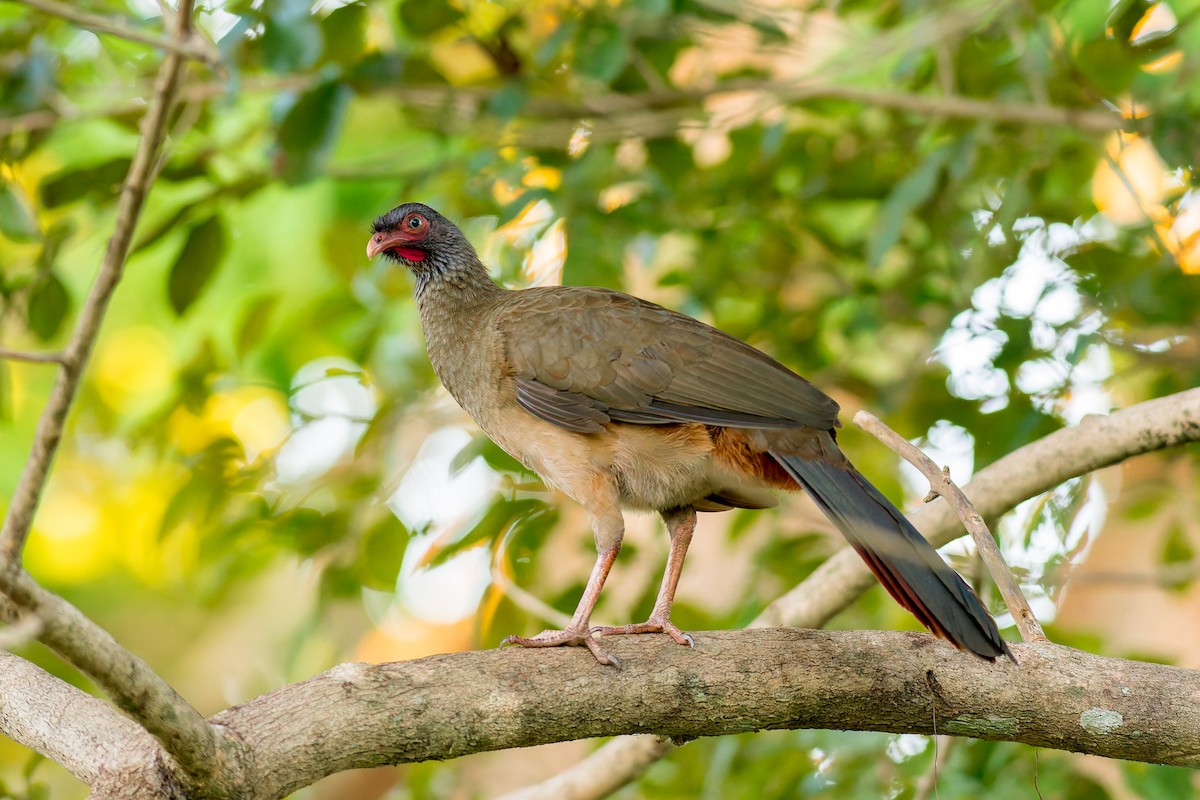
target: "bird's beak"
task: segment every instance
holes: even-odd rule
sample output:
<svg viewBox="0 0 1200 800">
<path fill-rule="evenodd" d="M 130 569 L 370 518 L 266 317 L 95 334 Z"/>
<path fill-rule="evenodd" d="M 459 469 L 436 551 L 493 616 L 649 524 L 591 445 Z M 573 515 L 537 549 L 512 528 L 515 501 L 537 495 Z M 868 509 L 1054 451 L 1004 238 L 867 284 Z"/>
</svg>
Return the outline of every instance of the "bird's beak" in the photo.
<svg viewBox="0 0 1200 800">
<path fill-rule="evenodd" d="M 368 242 L 366 250 L 367 258 L 372 259 L 378 254 L 396 247 L 404 246 L 408 241 L 401 232 L 395 232 L 381 231 L 374 233 Z"/>
</svg>

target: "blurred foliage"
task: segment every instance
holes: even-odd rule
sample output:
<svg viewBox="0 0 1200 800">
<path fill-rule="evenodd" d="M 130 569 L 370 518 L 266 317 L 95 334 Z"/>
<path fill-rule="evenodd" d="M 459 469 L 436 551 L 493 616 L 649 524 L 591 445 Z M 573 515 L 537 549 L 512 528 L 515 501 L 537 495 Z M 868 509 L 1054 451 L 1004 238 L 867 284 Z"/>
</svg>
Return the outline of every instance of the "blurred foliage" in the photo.
<svg viewBox="0 0 1200 800">
<path fill-rule="evenodd" d="M 405 276 L 363 261 L 369 220 L 401 201 L 422 200 L 461 221 L 499 277 L 515 285 L 548 281 L 621 287 L 703 318 L 777 356 L 853 409 L 866 405 L 968 472 L 1090 411 L 1102 411 L 1200 384 L 1200 209 L 1195 166 L 1200 149 L 1200 6 L 1190 0 L 963 2 L 864 0 L 796 6 L 714 0 L 555 2 L 229 0 L 201 4 L 197 22 L 221 52 L 219 68 L 190 65 L 163 160 L 27 549 L 30 571 L 86 609 L 208 712 L 349 658 L 400 658 L 493 642 L 545 624 L 488 582 L 494 571 L 569 614 L 591 562 L 586 520 L 482 438 L 434 386 Z M 0 341 L 13 350 L 63 347 L 103 252 L 159 55 L 151 48 L 3 1 L 0 31 Z M 804 730 L 691 743 L 620 797 L 913 797 L 934 758 L 926 739 Z M 720 604 L 683 586 L 676 621 L 691 629 L 739 625 L 813 569 L 835 545 L 793 502 L 781 511 L 708 516 L 701 531 L 729 558 L 730 587 Z M 1191 797 L 1191 775 L 1136 764 L 1100 775 L 1069 756 L 1007 744 L 958 742 L 938 772 L 939 797 L 1115 797 Z M 1065 573 L 1099 530 L 1082 520 L 1096 484 L 1081 479 L 1027 505 L 1001 523 L 1007 553 L 1050 617 Z M 1192 589 L 1199 543 L 1194 452 L 1165 457 L 1186 475 L 1187 496 L 1144 485 L 1116 515 L 1139 521 L 1168 509 L 1178 520 L 1153 547 L 1170 593 Z M 0 360 L 0 502 L 12 493 L 54 374 L 47 366 Z M 394 797 L 442 797 L 483 791 L 453 763 L 405 767 Z M 890 495 L 917 497 L 884 449 L 849 427 L 841 436 L 855 459 Z M 144 31 L 164 30 L 158 5 L 144 0 L 91 0 L 86 7 Z M 915 626 L 877 591 L 835 620 L 835 626 Z M 600 610 L 617 619 L 647 612 L 658 580 L 613 587 Z M 42 796 L 25 751 L 4 745 L 4 796 Z M 1080 112 L 1058 122 L 954 110 L 957 95 L 990 104 Z M 632 536 L 621 562 L 657 569 L 665 544 Z M 28 656 L 74 682 L 87 684 L 35 647 Z"/>
</svg>

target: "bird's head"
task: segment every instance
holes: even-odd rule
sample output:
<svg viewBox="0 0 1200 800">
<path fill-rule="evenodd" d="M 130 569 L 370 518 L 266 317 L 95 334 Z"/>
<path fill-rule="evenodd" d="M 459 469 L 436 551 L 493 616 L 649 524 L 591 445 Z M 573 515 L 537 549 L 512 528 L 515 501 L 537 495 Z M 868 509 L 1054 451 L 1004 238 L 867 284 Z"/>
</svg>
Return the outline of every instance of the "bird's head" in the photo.
<svg viewBox="0 0 1200 800">
<path fill-rule="evenodd" d="M 453 223 L 429 207 L 419 203 L 405 203 L 380 216 L 374 221 L 366 252 L 369 259 L 381 253 L 386 257 L 402 264 L 419 274 L 431 268 L 437 261 L 441 265 L 452 263 L 459 257 L 473 251 L 463 234 Z"/>
</svg>

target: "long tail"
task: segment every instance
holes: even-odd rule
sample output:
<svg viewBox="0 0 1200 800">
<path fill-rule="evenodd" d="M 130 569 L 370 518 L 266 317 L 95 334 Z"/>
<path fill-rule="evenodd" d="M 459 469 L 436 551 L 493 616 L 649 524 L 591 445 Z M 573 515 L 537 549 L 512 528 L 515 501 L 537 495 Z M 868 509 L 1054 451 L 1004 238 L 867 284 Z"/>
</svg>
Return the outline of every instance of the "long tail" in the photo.
<svg viewBox="0 0 1200 800">
<path fill-rule="evenodd" d="M 975 594 L 906 518 L 847 461 L 828 434 L 820 433 L 819 458 L 770 452 L 772 456 L 811 496 L 841 532 L 896 601 L 934 633 L 990 661 L 1002 655 L 1014 659 L 996 625 Z"/>
</svg>

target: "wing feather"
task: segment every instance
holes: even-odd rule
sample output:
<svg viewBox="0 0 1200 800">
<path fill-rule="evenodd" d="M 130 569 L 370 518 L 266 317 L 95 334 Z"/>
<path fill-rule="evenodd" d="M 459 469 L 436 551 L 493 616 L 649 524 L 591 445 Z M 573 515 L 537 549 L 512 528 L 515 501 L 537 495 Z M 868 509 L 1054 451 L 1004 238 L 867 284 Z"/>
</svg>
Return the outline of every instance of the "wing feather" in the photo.
<svg viewBox="0 0 1200 800">
<path fill-rule="evenodd" d="M 624 294 L 604 289 L 573 287 L 542 287 L 513 294 L 498 317 L 497 326 L 504 339 L 512 374 L 518 378 L 518 402 L 532 413 L 571 430 L 596 433 L 609 420 L 641 424 L 697 422 L 721 426 L 768 428 L 808 426 L 824 430 L 836 426 L 838 404 L 811 384 L 762 352 L 697 320 Z"/>
</svg>

